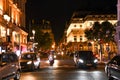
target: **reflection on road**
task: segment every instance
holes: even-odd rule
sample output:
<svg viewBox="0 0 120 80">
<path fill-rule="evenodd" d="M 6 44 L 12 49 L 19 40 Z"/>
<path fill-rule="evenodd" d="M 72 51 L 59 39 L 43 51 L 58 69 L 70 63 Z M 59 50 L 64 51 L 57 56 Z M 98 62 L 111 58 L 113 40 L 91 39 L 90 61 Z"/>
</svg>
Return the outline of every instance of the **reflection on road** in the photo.
<svg viewBox="0 0 120 80">
<path fill-rule="evenodd" d="M 71 67 L 75 67 L 74 64 L 74 62 L 72 62 L 69 60 L 68 59 L 65 63 L 64 60 L 55 60 L 53 66 L 52 65 L 53 68 L 62 67 L 67 67 L 67 66 Z M 49 65 L 49 61 L 48 60 L 45 60 L 41 61 L 41 68 L 48 67 L 52 67 Z"/>
<path fill-rule="evenodd" d="M 105 73 L 104 72 L 104 66 L 102 67 L 98 67 L 98 69 L 90 68 L 92 69 L 78 69 L 75 67 L 73 62 L 69 60 L 63 61 L 65 60 L 55 60 L 55 62 L 53 66 L 50 66 L 48 60 L 43 60 L 45 61 L 41 61 L 41 69 L 39 70 L 37 70 L 33 72 L 22 72 L 21 76 L 21 80 L 108 80 L 108 79 Z"/>
<path fill-rule="evenodd" d="M 22 80 L 37 80 L 35 76 L 34 76 L 30 73 L 26 74 L 28 75 L 22 77 Z"/>
</svg>

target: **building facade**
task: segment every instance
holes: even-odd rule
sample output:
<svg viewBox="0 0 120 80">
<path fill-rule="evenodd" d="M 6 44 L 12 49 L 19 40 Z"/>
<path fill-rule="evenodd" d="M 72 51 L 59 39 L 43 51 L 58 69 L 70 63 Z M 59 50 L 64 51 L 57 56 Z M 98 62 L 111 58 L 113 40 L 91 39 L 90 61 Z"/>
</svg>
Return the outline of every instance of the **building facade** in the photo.
<svg viewBox="0 0 120 80">
<path fill-rule="evenodd" d="M 67 50 L 71 52 L 78 50 L 93 50 L 91 51 L 96 52 L 96 48 L 94 47 L 96 47 L 93 43 L 95 42 L 89 42 L 85 36 L 84 30 L 85 31 L 86 29 L 90 29 L 93 25 L 95 21 L 96 22 L 97 21 L 101 23 L 105 21 L 106 20 L 113 24 L 113 25 L 116 24 L 117 20 L 117 15 L 115 14 L 107 14 L 103 13 L 105 14 L 102 13 L 102 14 L 95 12 L 94 13 L 88 12 L 83 12 L 79 11 L 81 12 L 75 12 L 72 17 L 69 24 L 67 25 L 66 34 L 66 38 Z M 99 50 L 99 46 L 97 46 L 97 53 Z"/>
<path fill-rule="evenodd" d="M 27 37 L 28 33 L 25 30 L 25 6 L 26 0 L 0 0 L 0 52 L 9 51 L 10 51 L 10 50 L 14 52 L 25 52 L 27 49 Z"/>
</svg>

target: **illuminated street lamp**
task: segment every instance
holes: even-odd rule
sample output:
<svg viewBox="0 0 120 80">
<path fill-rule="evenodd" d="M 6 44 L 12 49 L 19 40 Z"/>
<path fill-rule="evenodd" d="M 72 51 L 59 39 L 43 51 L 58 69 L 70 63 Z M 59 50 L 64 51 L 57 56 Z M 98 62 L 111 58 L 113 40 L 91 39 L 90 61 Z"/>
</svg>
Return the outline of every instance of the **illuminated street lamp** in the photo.
<svg viewBox="0 0 120 80">
<path fill-rule="evenodd" d="M 35 30 L 32 30 L 33 36 L 33 51 L 34 53 L 34 48 L 35 44 L 34 46 L 35 36 Z"/>
<path fill-rule="evenodd" d="M 33 36 L 34 38 L 35 34 L 35 30 L 32 30 Z"/>
<path fill-rule="evenodd" d="M 6 14 L 4 14 L 4 19 L 7 21 L 6 30 L 6 43 L 8 43 L 8 39 L 7 38 L 9 37 L 7 37 L 9 34 L 9 29 L 7 29 L 8 28 L 8 24 L 10 20 L 10 17 Z M 7 44 L 6 46 L 6 53 L 7 51 Z"/>
<path fill-rule="evenodd" d="M 10 21 L 10 17 L 6 14 L 4 14 L 4 19 L 8 22 Z M 9 23 L 7 23 L 7 24 L 8 24 Z"/>
</svg>

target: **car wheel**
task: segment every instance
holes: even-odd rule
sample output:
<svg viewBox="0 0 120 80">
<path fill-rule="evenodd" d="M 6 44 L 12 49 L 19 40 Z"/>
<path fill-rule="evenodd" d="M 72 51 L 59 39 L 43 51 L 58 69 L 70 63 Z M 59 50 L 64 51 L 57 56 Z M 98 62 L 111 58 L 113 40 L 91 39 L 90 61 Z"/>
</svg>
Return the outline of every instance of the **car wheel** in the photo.
<svg viewBox="0 0 120 80">
<path fill-rule="evenodd" d="M 33 65 L 32 64 L 31 70 L 34 71 L 35 70 L 35 66 Z"/>
<path fill-rule="evenodd" d="M 76 66 L 79 70 L 80 66 L 77 62 Z"/>
<path fill-rule="evenodd" d="M 97 69 L 97 65 L 92 66 L 96 69 Z"/>
<path fill-rule="evenodd" d="M 37 68 L 39 71 L 40 67 L 40 62 Z"/>
<path fill-rule="evenodd" d="M 17 71 L 15 75 L 14 80 L 20 80 L 20 71 Z"/>
<path fill-rule="evenodd" d="M 114 78 L 113 77 L 109 77 L 109 80 L 114 80 Z"/>
<path fill-rule="evenodd" d="M 111 73 L 109 69 L 107 67 L 107 75 L 109 79 L 110 80 L 114 80 L 114 79 L 111 75 Z"/>
<path fill-rule="evenodd" d="M 95 69 L 97 69 L 97 66 L 94 66 Z"/>
</svg>

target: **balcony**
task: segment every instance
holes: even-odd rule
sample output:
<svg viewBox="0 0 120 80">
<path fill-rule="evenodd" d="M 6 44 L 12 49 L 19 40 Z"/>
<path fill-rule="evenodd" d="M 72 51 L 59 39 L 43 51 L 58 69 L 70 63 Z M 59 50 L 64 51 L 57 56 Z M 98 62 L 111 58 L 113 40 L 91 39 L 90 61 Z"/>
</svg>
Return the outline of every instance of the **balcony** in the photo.
<svg viewBox="0 0 120 80">
<path fill-rule="evenodd" d="M 84 32 L 83 30 L 79 29 L 73 29 L 72 28 L 71 33 L 76 34 L 80 34 Z"/>
</svg>

